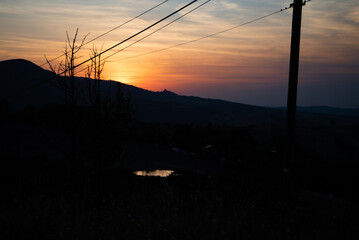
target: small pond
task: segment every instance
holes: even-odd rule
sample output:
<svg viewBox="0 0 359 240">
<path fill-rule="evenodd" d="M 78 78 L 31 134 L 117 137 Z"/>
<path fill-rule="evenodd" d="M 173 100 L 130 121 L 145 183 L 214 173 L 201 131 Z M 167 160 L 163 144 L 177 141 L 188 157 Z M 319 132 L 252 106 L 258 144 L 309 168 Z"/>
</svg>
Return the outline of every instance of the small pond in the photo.
<svg viewBox="0 0 359 240">
<path fill-rule="evenodd" d="M 152 170 L 150 171 L 143 170 L 139 171 L 134 171 L 133 173 L 138 176 L 144 176 L 161 177 L 167 177 L 171 175 L 174 171 L 172 170 Z"/>
</svg>

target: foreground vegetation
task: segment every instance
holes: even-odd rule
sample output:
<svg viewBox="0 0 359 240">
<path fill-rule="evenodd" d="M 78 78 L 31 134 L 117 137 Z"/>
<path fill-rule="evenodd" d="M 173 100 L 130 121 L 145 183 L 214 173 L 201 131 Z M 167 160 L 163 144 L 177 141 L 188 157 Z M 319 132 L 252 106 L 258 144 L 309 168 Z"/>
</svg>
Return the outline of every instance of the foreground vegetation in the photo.
<svg viewBox="0 0 359 240">
<path fill-rule="evenodd" d="M 265 180 L 237 169 L 227 170 L 224 174 L 206 175 L 195 174 L 191 172 L 178 172 L 179 176 L 172 176 L 167 178 L 147 177 L 138 177 L 118 168 L 112 171 L 97 175 L 78 176 L 77 182 L 61 177 L 59 171 L 40 176 L 36 175 L 19 178 L 18 181 L 2 179 L 1 224 L 1 239 L 234 239 L 311 239 L 356 239 L 359 209 L 356 205 L 338 198 L 307 191 L 296 191 L 291 201 L 282 201 L 281 192 L 278 186 L 266 184 Z"/>
<path fill-rule="evenodd" d="M 320 142 L 319 146 L 337 146 L 339 150 L 330 149 L 332 157 L 318 151 L 309 151 L 304 147 L 297 153 L 292 175 L 291 196 L 283 195 L 281 170 L 283 155 L 283 129 L 268 127 L 201 126 L 139 123 L 134 121 L 94 115 L 88 108 L 77 108 L 76 171 L 72 171 L 72 147 L 62 143 L 70 142 L 73 120 L 71 111 L 62 106 L 49 106 L 43 109 L 30 109 L 2 118 L 2 132 L 7 138 L 2 141 L 1 164 L 0 239 L 357 239 L 359 211 L 354 163 L 356 149 L 349 144 L 355 141 L 351 138 L 359 130 L 356 126 L 319 129 L 299 128 L 299 139 L 303 140 L 316 138 L 308 146 Z M 139 177 L 132 174 L 132 167 L 151 167 L 154 161 L 159 166 L 175 166 L 175 174 L 167 178 L 149 177 Z M 39 149 L 26 150 L 20 141 L 30 134 L 32 140 Z M 333 145 L 328 136 L 346 136 Z M 37 135 L 46 135 L 45 142 L 40 141 Z M 342 152 L 349 154 L 336 162 Z M 12 135 L 16 144 L 10 145 Z M 319 139 L 326 139 L 326 143 Z"/>
</svg>

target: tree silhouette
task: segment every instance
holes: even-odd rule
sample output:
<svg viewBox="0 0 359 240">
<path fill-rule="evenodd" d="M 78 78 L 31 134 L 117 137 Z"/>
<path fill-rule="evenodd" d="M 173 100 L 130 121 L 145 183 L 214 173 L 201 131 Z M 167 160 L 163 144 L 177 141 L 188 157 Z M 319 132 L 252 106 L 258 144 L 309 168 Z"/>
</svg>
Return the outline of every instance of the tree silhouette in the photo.
<svg viewBox="0 0 359 240">
<path fill-rule="evenodd" d="M 77 44 L 78 39 L 78 35 L 79 29 L 77 28 L 74 36 L 71 40 L 67 31 L 66 32 L 66 40 L 64 52 L 64 60 L 59 63 L 58 67 L 52 65 L 45 55 L 45 58 L 52 72 L 56 74 L 59 84 L 60 88 L 64 91 L 64 97 L 66 106 L 70 101 L 71 107 L 71 156 L 72 160 L 70 163 L 70 175 L 73 179 L 77 173 L 78 169 L 77 152 L 77 123 L 78 119 L 76 111 L 77 99 L 77 90 L 75 76 L 75 61 L 79 58 L 78 54 L 84 45 L 84 43 L 88 34 L 83 37 L 79 44 Z"/>
</svg>

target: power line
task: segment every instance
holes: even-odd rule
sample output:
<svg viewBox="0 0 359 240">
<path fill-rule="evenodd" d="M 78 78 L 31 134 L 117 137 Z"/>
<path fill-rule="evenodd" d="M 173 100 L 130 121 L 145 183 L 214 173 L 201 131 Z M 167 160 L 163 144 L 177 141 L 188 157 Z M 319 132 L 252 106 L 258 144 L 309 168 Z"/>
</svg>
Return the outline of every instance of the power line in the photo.
<svg viewBox="0 0 359 240">
<path fill-rule="evenodd" d="M 154 23 L 148 27 L 131 36 L 124 40 L 114 45 L 98 54 L 84 61 L 79 64 L 76 65 L 72 68 L 74 69 L 84 64 L 101 55 L 113 49 L 127 41 L 146 31 L 151 28 L 167 19 L 179 12 L 196 2 L 199 0 L 193 0 L 193 1 L 187 4 L 179 9 L 175 11 L 163 18 Z"/>
<path fill-rule="evenodd" d="M 170 49 L 188 44 L 208 38 L 214 36 L 224 33 L 243 26 L 250 24 L 263 19 L 267 18 L 271 16 L 287 10 L 291 8 L 292 6 L 285 8 L 257 18 L 246 22 L 227 29 L 196 39 L 179 44 L 161 49 L 145 53 L 130 57 L 117 60 L 120 61 L 125 60 L 142 56 L 162 51 Z M 108 51 L 125 42 L 154 26 L 187 7 L 192 4 L 199 0 L 194 0 L 188 4 L 169 15 L 137 33 L 136 34 L 121 42 L 115 45 L 93 57 L 73 67 L 76 68 Z M 42 84 L 43 83 L 54 78 L 55 77 L 51 77 L 34 84 L 26 88 L 12 94 L 7 97 L 3 98 L 6 99 L 11 98 L 21 93 L 22 92 L 27 91 Z M 85 68 L 79 71 L 80 72 L 86 69 Z M 63 72 L 59 74 L 58 75 L 64 74 L 63 73 Z"/>
<path fill-rule="evenodd" d="M 235 29 L 255 22 L 269 17 L 271 16 L 287 10 L 291 8 L 292 7 L 288 7 L 271 13 L 266 15 L 249 21 L 235 26 L 218 32 L 202 37 L 192 40 L 182 43 L 168 47 L 152 51 L 145 53 L 140 54 L 133 56 L 120 59 L 116 60 L 118 61 L 121 61 L 134 58 L 159 52 L 167 50 L 181 46 L 189 44 L 195 42 L 221 34 Z"/>
<path fill-rule="evenodd" d="M 165 3 L 169 1 L 170 0 L 166 0 L 148 10 L 138 15 L 118 26 L 100 35 L 89 41 L 84 44 L 85 45 L 90 43 L 100 38 L 117 29 L 134 20 L 151 11 Z"/>
<path fill-rule="evenodd" d="M 131 57 L 123 58 L 115 61 L 121 61 L 138 57 L 167 50 L 181 46 L 189 44 L 195 42 L 221 34 L 235 29 L 261 20 L 267 18 L 271 16 L 290 9 L 293 6 L 290 6 L 271 13 L 246 22 L 235 26 L 215 33 L 202 37 L 182 43 L 172 46 L 160 49 L 137 55 Z M 187 15 L 212 0 L 207 0 L 207 1 L 198 6 L 185 14 L 179 17 L 167 24 L 153 32 L 140 39 L 129 45 L 106 57 L 106 58 L 102 60 L 105 60 L 126 49 L 137 43 L 150 36 L 166 27 L 176 21 Z M 84 68 L 77 72 L 78 73 L 79 73 L 85 70 L 87 68 Z"/>
<path fill-rule="evenodd" d="M 207 1 L 203 3 L 191 10 L 175 19 L 158 29 L 151 33 L 145 36 L 129 45 L 119 50 L 114 53 L 113 53 L 102 60 L 105 60 L 117 54 L 139 42 L 149 37 L 159 31 L 163 29 L 168 26 L 184 17 L 189 14 L 201 7 L 211 1 L 212 0 L 207 0 Z"/>
<path fill-rule="evenodd" d="M 136 41 L 125 47 L 119 50 L 114 53 L 113 53 L 102 60 L 104 61 L 109 58 L 120 52 L 121 52 L 126 49 L 143 40 L 149 37 L 159 31 L 170 25 L 196 10 L 209 2 L 213 0 L 207 0 L 207 1 L 203 3 L 191 10 L 175 19 L 165 25 L 160 28 Z M 81 72 L 82 72 L 88 68 L 84 68 L 80 70 L 75 73 L 77 74 Z"/>
<path fill-rule="evenodd" d="M 186 8 L 194 3 L 198 1 L 199 0 L 194 0 L 189 3 L 175 11 L 163 18 L 154 23 L 142 30 L 122 41 L 116 44 L 96 55 L 72 67 L 74 69 L 84 64 L 101 55 L 105 53 L 131 39 L 151 28 L 162 22 L 167 19 Z M 30 86 L 4 98 L 6 99 L 11 98 L 15 96 L 24 91 L 26 91 L 38 86 L 43 83 L 47 81 L 52 79 L 54 77 L 52 77 L 43 80 Z M 57 75 L 61 75 L 65 73 L 67 71 L 65 70 Z"/>
<path fill-rule="evenodd" d="M 142 16 L 148 13 L 158 7 L 169 1 L 170 0 L 166 0 L 162 2 L 140 14 L 134 17 L 119 25 L 98 36 L 84 43 L 83 46 L 88 44 L 102 37 L 119 28 Z M 65 55 L 64 53 L 60 55 L 50 60 L 49 59 L 49 64 L 50 63 L 55 60 L 56 60 Z M 47 62 L 40 65 L 41 67 L 47 64 Z"/>
</svg>

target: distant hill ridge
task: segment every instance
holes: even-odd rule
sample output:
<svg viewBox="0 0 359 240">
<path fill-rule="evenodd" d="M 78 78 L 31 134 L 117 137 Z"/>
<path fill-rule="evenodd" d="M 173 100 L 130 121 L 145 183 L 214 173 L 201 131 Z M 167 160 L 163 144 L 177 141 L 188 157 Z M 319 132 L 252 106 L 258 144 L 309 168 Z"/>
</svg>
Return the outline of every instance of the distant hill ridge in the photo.
<svg viewBox="0 0 359 240">
<path fill-rule="evenodd" d="M 125 95 L 131 94 L 131 96 L 135 119 L 148 122 L 178 123 L 207 124 L 206 123 L 244 126 L 253 125 L 266 125 L 283 126 L 285 121 L 285 112 L 281 109 L 261 107 L 215 99 L 211 99 L 189 96 L 182 96 L 167 90 L 160 92 L 155 92 L 143 89 L 131 85 L 121 84 L 122 90 Z M 22 59 L 0 61 L 1 80 L 0 99 L 7 100 L 15 111 L 23 109 L 27 106 L 30 105 L 40 108 L 48 104 L 63 104 L 63 92 L 57 87 L 58 83 L 52 72 L 43 69 L 32 62 Z M 341 118 L 351 116 L 350 110 L 336 109 L 321 107 L 305 108 L 299 106 L 298 111 L 303 112 L 298 114 L 297 118 L 299 123 L 313 124 L 328 124 L 331 113 L 337 113 Z M 76 80 L 79 87 L 78 102 L 82 105 L 89 104 L 85 78 L 78 77 Z M 112 81 L 103 81 L 101 87 L 103 94 L 108 94 L 115 97 L 118 82 Z M 352 114 L 359 117 L 359 110 L 353 110 Z M 342 121 L 347 122 L 357 121 L 347 118 Z"/>
</svg>

